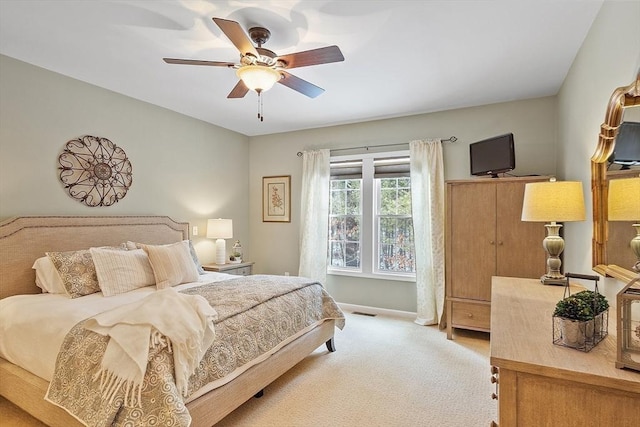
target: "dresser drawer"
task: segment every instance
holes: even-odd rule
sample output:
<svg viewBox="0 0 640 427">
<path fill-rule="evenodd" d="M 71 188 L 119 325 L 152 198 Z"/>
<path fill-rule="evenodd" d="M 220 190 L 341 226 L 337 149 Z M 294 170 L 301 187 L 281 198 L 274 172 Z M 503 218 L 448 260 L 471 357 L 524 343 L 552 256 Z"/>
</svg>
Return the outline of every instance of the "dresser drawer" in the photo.
<svg viewBox="0 0 640 427">
<path fill-rule="evenodd" d="M 252 270 L 253 262 L 245 262 L 241 263 L 237 263 L 233 264 L 229 263 L 220 265 L 217 264 L 203 265 L 202 266 L 205 271 L 211 271 L 220 272 L 228 274 L 245 276 L 252 275 Z"/>
<path fill-rule="evenodd" d="M 489 304 L 458 302 L 457 301 L 452 303 L 452 309 L 451 318 L 453 327 L 472 329 L 484 331 L 490 331 L 490 316 L 491 308 Z"/>
</svg>

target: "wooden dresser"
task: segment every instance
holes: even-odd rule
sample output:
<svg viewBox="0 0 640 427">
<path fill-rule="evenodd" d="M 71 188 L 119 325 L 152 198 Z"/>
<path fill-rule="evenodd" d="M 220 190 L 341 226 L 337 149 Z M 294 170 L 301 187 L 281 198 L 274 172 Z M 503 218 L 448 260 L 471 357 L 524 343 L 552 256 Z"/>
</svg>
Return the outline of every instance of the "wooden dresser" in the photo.
<svg viewBox="0 0 640 427">
<path fill-rule="evenodd" d="M 502 427 L 571 427 L 598 426 L 635 427 L 640 426 L 640 372 L 615 368 L 616 348 L 615 301 L 610 301 L 608 336 L 588 353 L 552 344 L 552 315 L 556 302 L 563 297 L 563 286 L 543 286 L 538 280 L 504 277 L 492 277 L 491 333 L 491 348 L 492 382 L 496 382 L 499 418 L 498 425 Z M 576 286 L 576 291 L 583 289 Z"/>
</svg>

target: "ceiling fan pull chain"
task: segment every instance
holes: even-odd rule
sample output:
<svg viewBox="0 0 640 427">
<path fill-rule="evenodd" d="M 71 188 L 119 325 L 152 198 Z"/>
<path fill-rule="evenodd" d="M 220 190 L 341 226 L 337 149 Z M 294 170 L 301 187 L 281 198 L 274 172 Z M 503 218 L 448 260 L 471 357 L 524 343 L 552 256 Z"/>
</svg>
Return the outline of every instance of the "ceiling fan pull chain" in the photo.
<svg viewBox="0 0 640 427">
<path fill-rule="evenodd" d="M 261 92 L 258 92 L 258 119 L 262 122 L 264 121 L 263 110 L 263 105 L 261 93 L 263 91 L 259 91 Z"/>
</svg>

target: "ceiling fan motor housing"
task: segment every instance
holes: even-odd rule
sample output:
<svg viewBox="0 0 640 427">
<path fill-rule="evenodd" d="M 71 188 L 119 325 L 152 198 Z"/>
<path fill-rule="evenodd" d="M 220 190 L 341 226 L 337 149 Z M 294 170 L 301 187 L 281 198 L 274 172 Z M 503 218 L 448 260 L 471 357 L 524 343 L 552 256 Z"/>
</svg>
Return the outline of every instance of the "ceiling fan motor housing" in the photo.
<svg viewBox="0 0 640 427">
<path fill-rule="evenodd" d="M 248 30 L 251 39 L 260 47 L 268 41 L 271 35 L 270 31 L 268 29 L 261 27 L 253 27 Z"/>
<path fill-rule="evenodd" d="M 257 61 L 264 63 L 265 65 L 272 66 L 276 65 L 277 59 L 277 55 L 272 51 L 264 48 L 258 47 L 256 49 L 260 56 Z"/>
<path fill-rule="evenodd" d="M 278 61 L 277 55 L 273 51 L 263 48 L 257 47 L 256 50 L 260 56 L 257 57 L 251 53 L 247 53 L 241 56 L 241 65 L 263 65 L 271 67 L 276 66 L 283 66 L 287 65 L 282 61 Z"/>
</svg>

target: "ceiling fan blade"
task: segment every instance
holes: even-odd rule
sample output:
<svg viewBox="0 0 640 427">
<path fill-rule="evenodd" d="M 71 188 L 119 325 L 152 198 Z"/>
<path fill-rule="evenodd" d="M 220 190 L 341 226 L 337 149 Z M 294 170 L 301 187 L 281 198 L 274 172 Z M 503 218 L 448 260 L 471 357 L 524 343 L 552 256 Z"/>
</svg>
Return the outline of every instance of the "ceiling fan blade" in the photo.
<svg viewBox="0 0 640 427">
<path fill-rule="evenodd" d="M 286 63 L 286 68 L 288 69 L 309 66 L 328 63 L 344 61 L 344 57 L 338 46 L 333 45 L 326 47 L 311 50 L 280 56 L 277 58 Z"/>
<path fill-rule="evenodd" d="M 311 98 L 315 98 L 324 92 L 325 90 L 307 81 L 288 73 L 285 71 L 280 70 L 280 72 L 284 77 L 277 82 L 303 94 Z"/>
<path fill-rule="evenodd" d="M 171 58 L 163 58 L 164 61 L 169 64 L 174 64 L 195 65 L 214 66 L 218 66 L 233 67 L 236 63 L 228 62 L 198 60 L 177 59 Z"/>
<path fill-rule="evenodd" d="M 242 98 L 247 94 L 249 90 L 242 80 L 239 80 L 235 87 L 232 90 L 227 97 L 228 98 Z"/>
<path fill-rule="evenodd" d="M 237 22 L 229 20 L 214 17 L 213 20 L 236 47 L 240 52 L 243 55 L 250 53 L 256 57 L 259 57 L 259 55 L 250 39 L 242 28 Z"/>
</svg>

